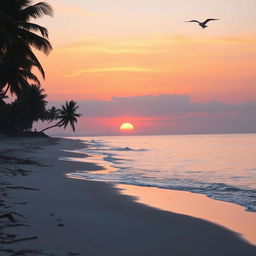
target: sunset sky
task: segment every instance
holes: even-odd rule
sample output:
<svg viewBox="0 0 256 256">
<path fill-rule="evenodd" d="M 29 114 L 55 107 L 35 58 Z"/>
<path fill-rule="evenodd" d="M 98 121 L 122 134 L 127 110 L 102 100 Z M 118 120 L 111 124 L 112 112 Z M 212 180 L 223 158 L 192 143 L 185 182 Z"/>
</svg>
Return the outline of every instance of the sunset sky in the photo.
<svg viewBox="0 0 256 256">
<path fill-rule="evenodd" d="M 47 57 L 38 54 L 48 76 L 43 84 L 49 96 L 47 100 L 56 105 L 66 100 L 73 99 L 79 102 L 80 111 L 83 115 L 77 127 L 78 134 L 97 135 L 120 134 L 119 125 L 123 122 L 133 122 L 137 134 L 146 134 L 228 132 L 255 132 L 256 128 L 256 21 L 255 16 L 256 0 L 234 0 L 230 1 L 216 0 L 181 0 L 177 1 L 165 0 L 86 0 L 47 0 L 55 10 L 54 18 L 43 18 L 40 23 L 49 29 L 54 51 Z M 184 21 L 192 19 L 203 20 L 207 18 L 217 18 L 221 20 L 209 23 L 209 27 L 203 31 L 196 23 L 185 23 Z"/>
</svg>

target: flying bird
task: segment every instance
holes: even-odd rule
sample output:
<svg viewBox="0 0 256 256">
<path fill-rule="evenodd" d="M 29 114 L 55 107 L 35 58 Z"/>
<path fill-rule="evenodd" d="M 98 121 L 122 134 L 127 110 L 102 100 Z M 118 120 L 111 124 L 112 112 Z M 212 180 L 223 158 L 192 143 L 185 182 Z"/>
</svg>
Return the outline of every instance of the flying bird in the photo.
<svg viewBox="0 0 256 256">
<path fill-rule="evenodd" d="M 204 29 L 209 26 L 206 26 L 207 23 L 211 21 L 220 20 L 218 19 L 208 19 L 203 22 L 200 22 L 196 20 L 185 21 L 188 22 L 195 22 L 199 24 L 200 27 L 201 25 L 202 29 Z"/>
</svg>

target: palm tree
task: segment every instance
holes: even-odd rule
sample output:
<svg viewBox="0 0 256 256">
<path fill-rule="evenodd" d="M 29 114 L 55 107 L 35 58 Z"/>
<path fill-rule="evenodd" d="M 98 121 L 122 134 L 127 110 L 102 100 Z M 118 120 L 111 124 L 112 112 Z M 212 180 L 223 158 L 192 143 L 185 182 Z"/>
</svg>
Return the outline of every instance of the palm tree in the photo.
<svg viewBox="0 0 256 256">
<path fill-rule="evenodd" d="M 50 43 L 48 40 L 48 31 L 46 28 L 34 23 L 30 22 L 32 19 L 36 19 L 41 17 L 45 15 L 52 16 L 53 14 L 53 10 L 49 4 L 42 2 L 32 5 L 32 0 L 1 0 L 0 7 L 0 21 L 2 21 L 1 32 L 4 32 L 1 38 L 1 42 L 0 46 L 4 47 L 7 52 L 9 47 L 16 43 L 20 44 L 26 47 L 31 46 L 47 54 L 51 51 L 52 48 Z M 35 33 L 33 32 L 39 32 L 41 36 Z"/>
<path fill-rule="evenodd" d="M 14 103 L 14 107 L 17 114 L 16 122 L 19 127 L 19 130 L 23 131 L 24 130 L 31 130 L 33 126 L 33 123 L 38 121 L 43 118 L 43 116 L 46 110 L 47 101 L 46 100 L 47 95 L 44 93 L 44 89 L 43 89 L 38 85 L 31 85 L 30 87 L 26 88 L 22 94 Z"/>
<path fill-rule="evenodd" d="M 8 62 L 13 62 L 18 67 L 17 70 L 24 70 L 30 73 L 33 66 L 37 67 L 44 78 L 45 78 L 45 73 L 39 61 L 32 51 L 32 47 L 48 55 L 53 48 L 48 40 L 48 33 L 47 29 L 37 24 L 31 22 L 31 19 L 36 19 L 46 15 L 52 16 L 53 12 L 51 6 L 44 2 L 42 2 L 32 5 L 32 0 L 0 0 L 0 31 L 1 35 L 0 40 L 0 60 L 4 65 L 7 59 Z M 0 80 L 0 89 L 4 87 L 3 83 L 7 81 Z"/>
<path fill-rule="evenodd" d="M 8 97 L 6 96 L 2 96 L 4 92 L 2 91 L 0 91 L 0 113 L 1 111 L 6 104 L 4 100 L 4 99 Z"/>
<path fill-rule="evenodd" d="M 39 85 L 33 84 L 35 85 L 31 85 L 25 92 L 23 97 L 22 97 L 24 101 L 28 103 L 28 115 L 31 122 L 31 123 L 39 121 L 42 117 L 46 110 L 46 106 L 48 102 L 46 100 L 47 95 L 45 94 L 45 90 L 40 87 L 40 85 Z"/>
<path fill-rule="evenodd" d="M 34 74 L 27 70 L 20 68 L 15 64 L 12 62 L 7 61 L 5 62 L 0 63 L 0 90 L 2 90 L 2 94 L 0 96 L 0 100 L 4 98 L 9 90 L 10 90 L 11 94 L 15 94 L 19 98 L 23 91 L 30 87 L 30 85 L 29 80 L 33 81 L 36 85 L 40 86 L 40 82 L 36 76 Z M 3 91 L 4 87 L 6 89 Z"/>
<path fill-rule="evenodd" d="M 66 102 L 64 106 L 63 104 L 60 110 L 60 114 L 59 117 L 61 120 L 61 126 L 64 126 L 64 130 L 66 128 L 69 123 L 72 128 L 73 132 L 75 132 L 75 123 L 77 123 L 77 118 L 81 116 L 81 114 L 77 114 L 76 112 L 79 107 L 76 102 L 72 101 L 68 101 L 70 102 Z"/>
<path fill-rule="evenodd" d="M 49 124 L 50 123 L 53 122 L 53 121 L 58 119 L 59 117 L 59 112 L 60 110 L 53 106 L 54 107 L 52 107 L 46 111 L 44 116 L 44 120 L 47 120 Z"/>
<path fill-rule="evenodd" d="M 0 42 L 0 56 L 2 56 L 4 54 L 9 43 L 14 40 L 13 36 L 11 34 L 8 30 L 8 24 L 11 24 L 13 21 L 13 19 L 6 14 L 4 13 L 4 9 L 2 5 L 5 3 L 2 0 L 0 3 L 0 35 L 1 33 Z"/>
<path fill-rule="evenodd" d="M 42 119 L 44 114 L 46 110 L 46 106 L 47 102 L 46 99 L 47 95 L 45 94 L 43 89 L 38 85 L 31 85 L 23 91 L 19 98 L 16 99 L 13 103 L 9 104 L 5 104 L 0 105 L 0 130 L 6 133 L 17 133 L 27 131 L 32 129 L 33 123 L 38 121 Z"/>
<path fill-rule="evenodd" d="M 73 132 L 75 132 L 75 123 L 77 123 L 79 121 L 76 119 L 82 115 L 77 113 L 76 112 L 79 107 L 76 102 L 72 101 L 68 101 L 64 104 L 66 105 L 62 105 L 60 110 L 59 111 L 58 119 L 59 121 L 55 124 L 40 131 L 43 132 L 49 129 L 56 127 L 64 127 L 64 130 L 69 124 L 72 128 Z"/>
</svg>

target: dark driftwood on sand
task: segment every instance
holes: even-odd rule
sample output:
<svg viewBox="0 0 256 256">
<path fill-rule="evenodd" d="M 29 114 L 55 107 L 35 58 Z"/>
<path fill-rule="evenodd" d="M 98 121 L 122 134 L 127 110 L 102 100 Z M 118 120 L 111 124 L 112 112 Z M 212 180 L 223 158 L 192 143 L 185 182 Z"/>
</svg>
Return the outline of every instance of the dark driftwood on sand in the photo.
<svg viewBox="0 0 256 256">
<path fill-rule="evenodd" d="M 41 250 L 25 249 L 16 251 L 12 249 L 0 249 L 0 252 L 3 252 L 12 253 L 11 256 L 23 256 L 29 254 L 33 254 L 33 256 L 40 255 L 51 256 L 55 256 L 52 254 L 45 253 Z"/>
<path fill-rule="evenodd" d="M 2 252 L 13 253 L 15 251 L 12 249 L 4 249 L 0 248 L 0 252 Z"/>
<path fill-rule="evenodd" d="M 21 189 L 28 190 L 39 191 L 39 189 L 32 188 L 28 187 L 20 186 L 7 186 L 7 188 L 12 189 Z"/>
<path fill-rule="evenodd" d="M 6 213 L 8 214 L 1 215 L 0 218 L 7 218 L 13 223 L 17 222 L 16 221 L 16 220 L 11 213 Z"/>
<path fill-rule="evenodd" d="M 7 169 L 9 172 L 10 173 L 14 175 L 16 175 L 21 174 L 22 176 L 26 176 L 32 171 L 27 171 L 20 168 L 16 169 L 7 168 Z"/>
<path fill-rule="evenodd" d="M 7 224 L 9 225 L 5 225 L 5 227 L 29 227 L 29 225 L 25 224 Z"/>
<path fill-rule="evenodd" d="M 5 163 L 13 164 L 30 165 L 41 166 L 39 162 L 33 161 L 29 159 L 24 159 L 13 156 L 4 155 L 0 155 L 0 162 Z"/>
<path fill-rule="evenodd" d="M 10 244 L 14 243 L 21 242 L 25 241 L 38 239 L 38 237 L 36 236 L 32 237 L 25 238 L 17 239 L 5 242 L 4 240 L 2 243 L 3 244 Z"/>
</svg>

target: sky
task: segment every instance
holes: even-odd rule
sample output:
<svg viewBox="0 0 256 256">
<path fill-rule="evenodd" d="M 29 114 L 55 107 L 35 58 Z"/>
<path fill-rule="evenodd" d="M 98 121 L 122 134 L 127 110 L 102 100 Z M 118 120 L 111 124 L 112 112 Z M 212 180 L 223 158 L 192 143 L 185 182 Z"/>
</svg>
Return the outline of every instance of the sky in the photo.
<svg viewBox="0 0 256 256">
<path fill-rule="evenodd" d="M 64 101 L 73 99 L 79 103 L 82 116 L 77 127 L 77 133 L 87 135 L 120 135 L 119 127 L 122 122 L 133 122 L 135 129 L 134 134 L 202 133 L 255 132 L 256 126 L 255 104 L 256 100 L 256 21 L 255 16 L 256 0 L 232 0 L 227 1 L 215 0 L 181 0 L 177 1 L 165 0 L 106 0 L 47 0 L 53 6 L 55 13 L 54 18 L 42 18 L 39 23 L 48 28 L 54 49 L 48 57 L 38 54 L 46 72 L 46 79 L 43 83 L 50 104 L 60 105 Z M 197 24 L 183 22 L 192 19 L 204 20 L 207 18 L 216 18 L 220 20 L 209 23 L 209 28 L 202 30 Z"/>
</svg>

